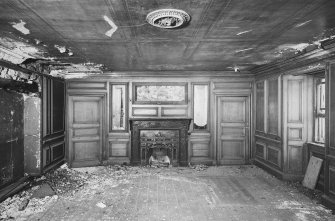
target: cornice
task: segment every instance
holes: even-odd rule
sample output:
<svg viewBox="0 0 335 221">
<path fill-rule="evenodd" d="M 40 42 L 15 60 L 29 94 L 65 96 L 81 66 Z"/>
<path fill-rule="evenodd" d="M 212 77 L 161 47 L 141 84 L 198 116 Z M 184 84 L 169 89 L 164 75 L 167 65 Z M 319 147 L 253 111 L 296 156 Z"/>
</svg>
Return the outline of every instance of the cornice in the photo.
<svg viewBox="0 0 335 221">
<path fill-rule="evenodd" d="M 94 78 L 107 77 L 118 78 L 123 77 L 121 78 L 130 77 L 153 77 L 157 78 L 164 77 L 185 78 L 192 77 L 254 77 L 254 76 L 251 72 L 247 71 L 236 72 L 232 71 L 132 71 L 128 72 L 117 71 L 113 72 L 105 72 L 101 74 L 95 76 L 91 76 Z"/>
<path fill-rule="evenodd" d="M 324 70 L 325 66 L 325 61 L 332 59 L 335 59 L 335 47 L 326 50 L 322 49 L 316 49 L 312 51 L 301 54 L 291 58 L 286 59 L 281 61 L 275 62 L 258 67 L 252 70 L 252 73 L 255 74 L 256 78 L 260 78 L 267 75 L 280 74 L 303 74 L 315 72 L 319 72 L 320 70 Z"/>
</svg>

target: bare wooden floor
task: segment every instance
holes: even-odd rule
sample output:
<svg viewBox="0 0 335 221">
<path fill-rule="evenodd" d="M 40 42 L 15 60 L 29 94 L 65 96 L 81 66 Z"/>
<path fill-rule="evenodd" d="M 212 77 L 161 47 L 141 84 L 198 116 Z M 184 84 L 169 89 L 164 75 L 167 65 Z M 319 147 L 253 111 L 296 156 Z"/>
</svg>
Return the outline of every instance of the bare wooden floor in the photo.
<svg viewBox="0 0 335 221">
<path fill-rule="evenodd" d="M 198 171 L 188 168 L 132 168 L 116 177 L 111 177 L 106 169 L 102 167 L 96 169 L 92 172 L 96 175 L 80 190 L 71 196 L 59 197 L 57 201 L 51 205 L 43 212 L 30 216 L 28 220 L 165 220 L 192 220 L 196 221 L 213 220 L 322 220 L 335 220 L 335 216 L 323 207 L 284 183 L 254 166 L 240 166 L 226 167 L 211 167 L 203 171 Z M 78 169 L 84 173 L 86 169 Z"/>
</svg>

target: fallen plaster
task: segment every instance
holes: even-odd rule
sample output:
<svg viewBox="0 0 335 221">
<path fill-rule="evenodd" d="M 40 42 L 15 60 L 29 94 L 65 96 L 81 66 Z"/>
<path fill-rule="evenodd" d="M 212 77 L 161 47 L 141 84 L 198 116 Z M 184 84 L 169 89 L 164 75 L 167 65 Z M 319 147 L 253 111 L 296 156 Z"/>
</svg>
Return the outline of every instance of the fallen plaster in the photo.
<svg viewBox="0 0 335 221">
<path fill-rule="evenodd" d="M 23 26 L 27 23 L 22 20 L 19 20 L 21 21 L 17 23 L 13 22 L 11 23 L 13 28 L 14 28 L 22 33 L 26 35 L 29 34 L 30 34 L 30 30 Z"/>
<path fill-rule="evenodd" d="M 110 30 L 105 33 L 106 36 L 111 37 L 112 37 L 112 36 L 117 29 L 118 28 L 115 24 L 110 18 L 105 15 L 103 17 L 106 22 L 112 27 Z"/>
<path fill-rule="evenodd" d="M 68 53 L 69 56 L 73 56 L 73 53 L 70 49 Z"/>
<path fill-rule="evenodd" d="M 242 35 L 250 32 L 254 30 L 246 30 L 248 31 L 243 31 L 236 34 L 236 35 L 240 36 L 238 35 Z"/>
<path fill-rule="evenodd" d="M 65 46 L 55 45 L 54 46 L 55 48 L 59 50 L 60 53 L 65 53 L 67 50 Z"/>
<path fill-rule="evenodd" d="M 36 44 L 39 45 L 42 41 L 38 39 L 34 39 Z"/>
<path fill-rule="evenodd" d="M 303 22 L 296 25 L 295 27 L 297 28 L 305 25 L 311 22 L 313 20 L 310 20 Z"/>
</svg>

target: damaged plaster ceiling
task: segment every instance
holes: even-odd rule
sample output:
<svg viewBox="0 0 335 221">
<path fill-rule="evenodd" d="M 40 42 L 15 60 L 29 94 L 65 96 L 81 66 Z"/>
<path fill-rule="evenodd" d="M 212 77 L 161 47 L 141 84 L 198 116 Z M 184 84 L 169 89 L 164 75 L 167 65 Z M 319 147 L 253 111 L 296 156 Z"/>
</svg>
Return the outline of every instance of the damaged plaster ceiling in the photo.
<svg viewBox="0 0 335 221">
<path fill-rule="evenodd" d="M 104 71 L 248 71 L 268 63 L 320 48 L 320 42 L 335 37 L 335 0 L 271 0 L 267 1 L 257 0 L 149 0 L 141 1 L 119 0 L 98 0 L 94 1 L 84 0 L 50 0 L 46 1 L 38 0 L 25 1 L 21 0 L 2 0 L 0 4 L 0 59 L 19 64 L 27 59 L 41 59 L 51 64 L 51 75 L 60 76 L 76 77 L 88 73 L 98 74 Z M 158 28 L 149 24 L 146 19 L 151 12 L 161 9 L 175 9 L 185 11 L 190 17 L 187 25 L 172 30 Z M 165 19 L 159 22 L 170 22 L 175 20 Z"/>
</svg>

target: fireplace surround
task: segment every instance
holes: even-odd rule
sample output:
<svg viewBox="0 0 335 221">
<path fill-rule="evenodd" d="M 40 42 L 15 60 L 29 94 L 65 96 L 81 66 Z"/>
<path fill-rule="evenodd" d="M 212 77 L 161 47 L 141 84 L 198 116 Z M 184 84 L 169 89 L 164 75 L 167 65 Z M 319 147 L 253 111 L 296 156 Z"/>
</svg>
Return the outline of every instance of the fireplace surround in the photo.
<svg viewBox="0 0 335 221">
<path fill-rule="evenodd" d="M 168 156 L 171 162 L 175 166 L 188 166 L 188 132 L 191 119 L 187 118 L 131 118 L 130 120 L 131 140 L 131 163 L 135 165 L 145 165 L 149 164 L 149 158 L 154 153 L 163 153 Z"/>
</svg>

